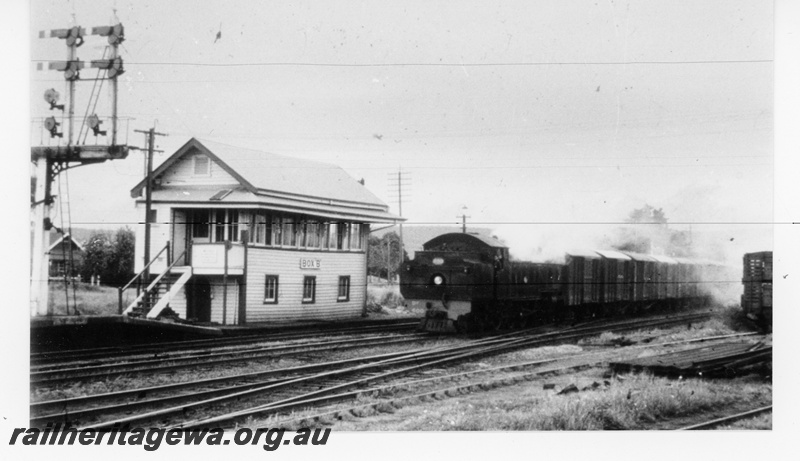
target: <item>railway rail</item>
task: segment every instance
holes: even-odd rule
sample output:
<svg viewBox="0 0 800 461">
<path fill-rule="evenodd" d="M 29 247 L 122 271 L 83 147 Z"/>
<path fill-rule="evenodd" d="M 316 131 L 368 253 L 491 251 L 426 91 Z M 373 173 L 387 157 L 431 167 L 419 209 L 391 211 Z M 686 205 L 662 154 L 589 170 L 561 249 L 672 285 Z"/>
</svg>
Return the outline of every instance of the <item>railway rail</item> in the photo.
<svg viewBox="0 0 800 461">
<path fill-rule="evenodd" d="M 709 314 L 701 313 L 649 319 L 607 322 L 589 326 L 578 326 L 548 333 L 536 332 L 517 332 L 470 341 L 462 345 L 447 347 L 438 347 L 379 357 L 357 363 L 316 364 L 305 370 L 297 370 L 292 374 L 275 371 L 268 380 L 257 380 L 268 375 L 252 376 L 253 381 L 213 390 L 199 387 L 220 384 L 207 382 L 183 383 L 181 388 L 197 396 L 184 395 L 182 399 L 190 402 L 168 406 L 179 399 L 137 403 L 134 409 L 129 402 L 117 403 L 100 408 L 85 407 L 90 403 L 91 396 L 65 401 L 48 403 L 51 413 L 44 411 L 45 405 L 32 409 L 32 425 L 38 426 L 51 421 L 71 421 L 97 428 L 109 428 L 116 424 L 153 422 L 170 427 L 193 427 L 199 425 L 217 424 L 268 413 L 277 405 L 285 405 L 338 395 L 383 381 L 413 374 L 434 367 L 448 366 L 484 356 L 498 354 L 524 348 L 569 342 L 606 331 L 625 331 L 699 321 L 708 318 Z M 143 410 L 135 415 L 119 417 L 135 409 Z M 209 418 L 191 419 L 200 415 L 213 415 Z M 138 395 L 135 390 L 130 390 L 128 396 Z M 151 395 L 153 390 L 147 390 L 146 394 Z"/>
<path fill-rule="evenodd" d="M 63 363 L 67 361 L 80 361 L 97 360 L 147 354 L 156 355 L 181 351 L 222 347 L 232 347 L 271 341 L 287 341 L 305 339 L 314 334 L 323 334 L 327 336 L 372 333 L 386 333 L 410 331 L 416 328 L 419 323 L 419 318 L 410 320 L 391 321 L 354 326 L 350 324 L 340 328 L 326 328 L 318 327 L 293 331 L 262 334 L 251 334 L 228 337 L 181 341 L 162 342 L 114 347 L 93 348 L 39 352 L 30 354 L 30 362 L 32 366 L 42 366 L 53 363 Z"/>
<path fill-rule="evenodd" d="M 296 423 L 300 427 L 308 427 L 353 417 L 360 417 L 371 412 L 392 412 L 396 409 L 433 399 L 437 400 L 471 393 L 480 392 L 533 380 L 546 376 L 579 370 L 603 365 L 605 361 L 599 358 L 601 351 L 568 355 L 561 357 L 516 363 L 483 369 L 450 374 L 445 374 L 344 393 L 301 402 L 297 402 L 271 408 L 281 419 L 269 421 L 270 427 L 290 427 Z M 372 402 L 326 410 L 317 413 L 303 414 L 302 410 L 325 404 L 355 399 L 362 396 L 376 398 L 388 395 L 392 397 Z M 745 337 L 756 333 L 737 334 L 713 336 L 658 344 L 627 346 L 631 349 L 658 346 L 667 346 Z M 457 385 L 423 389 L 431 384 L 452 382 L 456 381 Z M 462 382 L 471 378 L 475 378 L 489 374 L 490 379 Z M 561 361 L 571 362 L 575 364 L 553 367 L 545 367 L 549 365 L 556 365 Z M 535 371 L 523 371 L 535 367 Z M 499 379 L 496 374 L 503 374 Z"/>
<path fill-rule="evenodd" d="M 182 356 L 169 355 L 156 358 L 133 358 L 121 363 L 87 363 L 82 366 L 51 367 L 35 369 L 30 373 L 30 383 L 35 386 L 62 384 L 67 382 L 94 379 L 101 379 L 130 374 L 149 374 L 188 368 L 203 367 L 272 358 L 282 358 L 294 355 L 387 345 L 411 343 L 419 341 L 420 335 L 404 336 L 374 336 L 344 340 L 332 340 L 286 345 L 273 345 L 241 349 L 228 350 L 219 352 L 202 351 Z"/>
<path fill-rule="evenodd" d="M 767 413 L 772 412 L 772 405 L 766 406 L 747 411 L 724 417 L 715 419 L 701 423 L 682 427 L 676 430 L 706 430 L 715 428 L 721 426 L 727 425 L 740 420 L 747 419 Z"/>
<path fill-rule="evenodd" d="M 245 418 L 265 415 L 316 404 L 351 398 L 358 393 L 350 390 L 439 366 L 447 366 L 482 357 L 504 353 L 528 347 L 537 347 L 574 341 L 606 331 L 626 331 L 638 329 L 645 326 L 655 327 L 695 321 L 703 318 L 707 318 L 707 314 L 692 314 L 676 317 L 646 320 L 621 321 L 610 324 L 602 324 L 581 328 L 573 328 L 539 335 L 516 337 L 513 333 L 504 338 L 488 339 L 474 347 L 466 348 L 454 355 L 448 352 L 443 354 L 433 353 L 425 360 L 416 359 L 416 364 L 409 367 L 389 370 L 385 372 L 344 382 L 336 381 L 327 386 L 302 394 L 282 399 L 266 404 L 209 418 L 185 422 L 171 426 L 178 428 L 195 428 L 232 423 Z"/>
</svg>

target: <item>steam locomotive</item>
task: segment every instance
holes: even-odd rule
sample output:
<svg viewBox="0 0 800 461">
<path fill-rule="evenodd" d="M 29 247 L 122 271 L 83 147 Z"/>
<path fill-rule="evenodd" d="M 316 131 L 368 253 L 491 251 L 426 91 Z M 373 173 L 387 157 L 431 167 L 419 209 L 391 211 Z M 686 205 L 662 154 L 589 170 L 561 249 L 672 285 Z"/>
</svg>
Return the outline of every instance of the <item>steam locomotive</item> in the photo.
<svg viewBox="0 0 800 461">
<path fill-rule="evenodd" d="M 423 245 L 423 251 L 417 251 L 414 259 L 405 261 L 400 274 L 400 292 L 412 306 L 425 305 L 422 329 L 434 332 L 467 332 L 524 327 L 566 318 L 578 319 L 590 316 L 623 314 L 659 308 L 675 309 L 706 305 L 711 297 L 699 286 L 702 281 L 722 280 L 718 275 L 723 267 L 713 262 L 613 251 L 569 252 L 563 264 L 526 262 L 510 260 L 508 248 L 496 239 L 465 233 L 449 233 L 435 237 Z"/>
</svg>

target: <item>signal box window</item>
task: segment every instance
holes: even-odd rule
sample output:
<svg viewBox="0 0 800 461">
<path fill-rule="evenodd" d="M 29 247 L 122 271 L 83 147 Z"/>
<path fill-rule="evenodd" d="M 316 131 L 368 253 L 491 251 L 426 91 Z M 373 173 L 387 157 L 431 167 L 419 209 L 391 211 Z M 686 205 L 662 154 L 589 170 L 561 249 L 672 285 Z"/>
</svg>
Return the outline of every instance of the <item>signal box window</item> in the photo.
<svg viewBox="0 0 800 461">
<path fill-rule="evenodd" d="M 251 233 L 250 240 L 253 243 L 264 245 L 272 245 L 272 221 L 270 216 L 260 212 L 255 214 L 254 219 L 254 231 Z"/>
<path fill-rule="evenodd" d="M 282 228 L 281 219 L 275 216 L 272 221 L 272 230 L 273 234 L 272 243 L 274 245 L 281 245 L 282 241 Z"/>
<path fill-rule="evenodd" d="M 207 239 L 209 236 L 209 212 L 205 210 L 199 210 L 191 213 L 190 216 L 192 233 L 192 237 L 196 239 Z"/>
<path fill-rule="evenodd" d="M 264 304 L 277 304 L 278 300 L 278 275 L 265 275 L 265 287 Z"/>
<path fill-rule="evenodd" d="M 308 248 L 319 248 L 319 227 L 317 223 L 313 221 L 308 221 L 310 222 L 305 223 L 306 238 L 305 245 Z"/>
<path fill-rule="evenodd" d="M 349 225 L 346 223 L 337 223 L 336 246 L 336 250 L 347 250 L 349 247 Z"/>
<path fill-rule="evenodd" d="M 305 304 L 315 303 L 316 276 L 305 276 L 303 280 L 303 295 L 302 302 Z"/>
<path fill-rule="evenodd" d="M 350 287 L 350 276 L 339 276 L 338 291 L 337 301 L 342 302 L 349 301 Z"/>
<path fill-rule="evenodd" d="M 296 237 L 295 220 L 292 218 L 283 218 L 283 246 L 295 246 L 296 242 Z"/>
</svg>

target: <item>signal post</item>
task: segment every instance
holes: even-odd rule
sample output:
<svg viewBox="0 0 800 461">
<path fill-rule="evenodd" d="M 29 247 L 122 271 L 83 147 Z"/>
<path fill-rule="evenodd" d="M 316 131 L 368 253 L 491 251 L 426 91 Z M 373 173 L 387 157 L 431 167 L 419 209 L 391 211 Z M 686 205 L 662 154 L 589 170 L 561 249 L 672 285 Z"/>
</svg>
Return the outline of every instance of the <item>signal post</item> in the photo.
<svg viewBox="0 0 800 461">
<path fill-rule="evenodd" d="M 117 144 L 117 77 L 124 72 L 122 59 L 118 54 L 118 47 L 124 39 L 124 29 L 122 24 L 92 28 L 91 35 L 107 36 L 112 58 L 91 61 L 91 66 L 106 72 L 103 78 L 111 81 L 112 88 L 110 144 L 81 145 L 74 138 L 74 119 L 76 83 L 80 78 L 80 72 L 84 67 L 84 62 L 77 58 L 77 48 L 83 44 L 86 30 L 78 26 L 67 29 L 50 30 L 49 38 L 64 39 L 67 47 L 67 60 L 49 63 L 49 69 L 63 72 L 68 85 L 67 118 L 67 139 L 65 145 L 47 146 L 35 146 L 31 148 L 31 161 L 36 164 L 36 187 L 33 206 L 34 237 L 32 255 L 31 294 L 31 316 L 52 315 L 48 300 L 49 256 L 46 251 L 49 246 L 49 230 L 54 227 L 50 219 L 51 206 L 55 202 L 51 190 L 53 181 L 60 172 L 74 167 L 111 160 L 127 158 L 129 146 Z M 59 132 L 60 123 L 52 116 L 45 119 L 44 126 L 52 138 L 63 138 L 63 132 Z M 50 105 L 50 110 L 65 111 L 65 105 L 58 105 L 59 93 L 52 88 L 45 93 L 45 99 Z M 86 120 L 96 136 L 106 136 L 106 131 L 100 130 L 101 120 L 95 113 Z M 43 30 L 38 37 L 45 38 L 46 34 Z"/>
</svg>

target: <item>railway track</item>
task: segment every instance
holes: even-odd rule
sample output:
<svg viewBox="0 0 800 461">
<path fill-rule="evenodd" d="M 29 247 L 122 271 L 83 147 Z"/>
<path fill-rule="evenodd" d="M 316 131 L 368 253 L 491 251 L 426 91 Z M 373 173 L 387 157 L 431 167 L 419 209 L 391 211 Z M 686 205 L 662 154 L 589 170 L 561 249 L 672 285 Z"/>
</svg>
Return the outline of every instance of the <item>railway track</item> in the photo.
<svg viewBox="0 0 800 461">
<path fill-rule="evenodd" d="M 320 328 L 304 329 L 296 331 L 261 334 L 255 334 L 227 337 L 196 340 L 164 342 L 112 347 L 51 351 L 30 354 L 30 362 L 32 367 L 38 367 L 50 364 L 62 364 L 67 361 L 76 362 L 120 358 L 128 356 L 147 355 L 154 356 L 182 351 L 227 347 L 233 347 L 272 341 L 288 341 L 306 339 L 311 335 L 337 336 L 342 335 L 372 333 L 396 333 L 405 332 L 415 329 L 419 323 L 419 319 L 387 322 L 384 324 L 366 324 L 362 326 L 356 326 L 348 325 L 342 328 Z"/>
<path fill-rule="evenodd" d="M 367 377 L 358 376 L 346 382 L 335 381 L 324 387 L 302 394 L 276 400 L 271 403 L 208 418 L 188 421 L 170 426 L 176 428 L 194 428 L 216 426 L 233 423 L 244 418 L 261 417 L 310 405 L 352 398 L 359 393 L 351 390 L 439 366 L 449 366 L 466 361 L 526 348 L 570 342 L 607 331 L 626 331 L 638 329 L 642 327 L 655 327 L 697 321 L 703 318 L 707 318 L 707 314 L 691 314 L 655 320 L 643 320 L 621 321 L 593 326 L 572 328 L 528 337 L 510 334 L 505 337 L 484 340 L 475 347 L 464 348 L 454 355 L 447 352 L 430 354 L 427 360 L 416 360 L 416 364 L 405 368 L 393 369 Z"/>
<path fill-rule="evenodd" d="M 51 412 L 46 412 L 47 405 L 32 407 L 32 426 L 39 426 L 52 421 L 68 421 L 96 428 L 109 428 L 116 424 L 155 424 L 168 427 L 190 427 L 225 424 L 244 418 L 269 414 L 274 408 L 318 399 L 345 398 L 355 389 L 362 388 L 384 381 L 410 375 L 435 367 L 447 366 L 489 355 L 499 354 L 523 348 L 570 342 L 606 331 L 625 331 L 699 321 L 710 314 L 690 314 L 668 317 L 611 322 L 585 327 L 579 326 L 548 333 L 536 332 L 518 332 L 470 341 L 458 346 L 431 348 L 364 359 L 359 363 L 315 364 L 304 370 L 296 369 L 291 373 L 286 370 L 276 371 L 270 375 L 251 376 L 252 381 L 219 387 L 223 382 L 212 383 L 207 381 L 181 384 L 184 393 L 179 396 L 165 395 L 166 400 L 139 402 L 132 406 L 130 401 L 98 407 L 91 403 L 92 397 L 88 396 L 66 401 L 48 402 Z M 137 390 L 129 390 L 127 396 L 138 396 Z M 155 393 L 152 389 L 141 390 L 147 396 Z M 132 411 L 139 411 L 134 415 L 118 417 Z M 119 396 L 105 396 L 112 401 Z M 197 419 L 201 414 L 212 416 Z M 162 389 L 168 393 L 176 389 Z M 171 405 L 180 400 L 187 402 Z M 209 389 L 209 384 L 218 388 Z"/>
<path fill-rule="evenodd" d="M 140 357 L 132 357 L 122 362 L 110 363 L 92 362 L 35 368 L 30 373 L 31 386 L 53 385 L 76 381 L 95 379 L 103 379 L 123 375 L 159 373 L 181 369 L 214 366 L 256 360 L 285 357 L 322 352 L 339 351 L 349 349 L 413 343 L 419 341 L 421 336 L 416 335 L 374 336 L 341 340 L 332 340 L 309 342 L 287 345 L 273 345 L 227 350 L 216 352 L 205 350 L 179 355 L 167 354 L 158 358 Z"/>
<path fill-rule="evenodd" d="M 772 412 L 772 405 L 770 405 L 724 417 L 714 419 L 709 421 L 679 428 L 676 430 L 706 430 L 730 424 L 740 420 L 752 418 L 768 412 Z"/>
<path fill-rule="evenodd" d="M 273 406 L 274 417 L 268 422 L 271 428 L 309 427 L 326 424 L 353 417 L 362 417 L 371 413 L 392 412 L 396 409 L 430 400 L 437 400 L 509 386 L 551 375 L 572 372 L 605 365 L 602 352 L 590 352 L 566 355 L 562 357 L 517 363 L 458 373 L 446 373 L 435 376 L 426 376 L 419 374 L 420 378 L 316 399 Z M 744 333 L 700 338 L 650 345 L 627 346 L 631 349 L 659 346 L 666 346 L 747 337 L 755 333 Z M 304 413 L 303 410 L 323 405 L 357 399 L 365 396 L 376 401 L 331 409 L 325 409 L 316 413 Z M 552 366 L 560 362 L 572 362 L 572 365 Z M 452 383 L 443 387 L 431 386 L 442 383 Z M 744 413 L 733 420 L 750 416 Z M 536 371 L 525 371 L 533 367 Z"/>
</svg>

